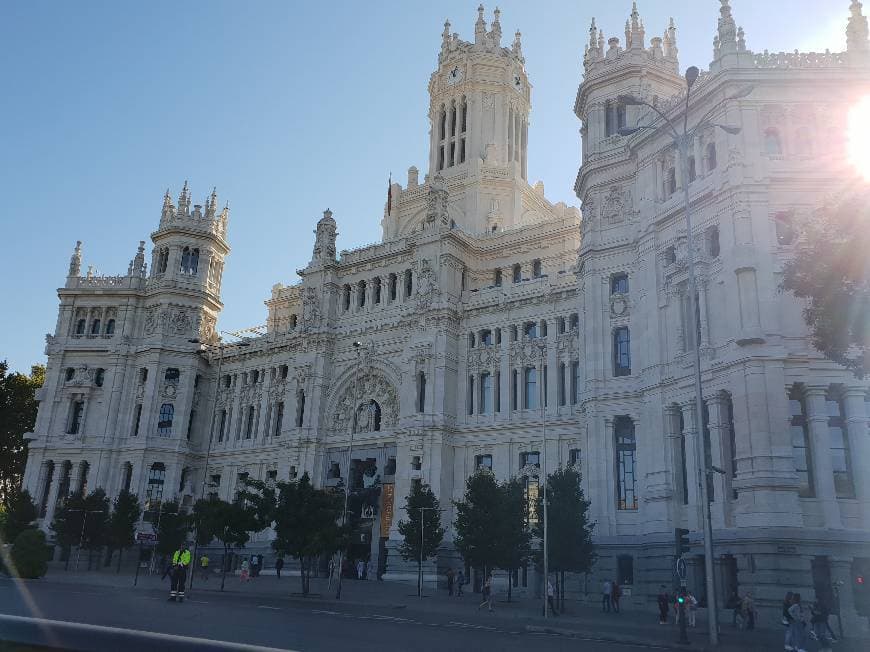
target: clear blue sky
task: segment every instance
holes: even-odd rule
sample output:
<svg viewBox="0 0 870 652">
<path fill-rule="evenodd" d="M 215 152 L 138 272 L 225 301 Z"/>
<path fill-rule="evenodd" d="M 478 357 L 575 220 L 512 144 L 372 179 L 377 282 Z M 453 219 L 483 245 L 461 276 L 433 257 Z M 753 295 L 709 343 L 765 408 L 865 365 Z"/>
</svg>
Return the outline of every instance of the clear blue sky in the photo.
<svg viewBox="0 0 870 652">
<path fill-rule="evenodd" d="M 467 40 L 473 38 L 476 0 L 351 2 L 223 1 L 75 1 L 3 0 L 0 4 L 0 218 L 3 227 L 0 352 L 16 370 L 43 361 L 44 333 L 54 331 L 57 305 L 56 288 L 63 283 L 74 241 L 84 241 L 84 261 L 106 274 L 125 273 L 137 246 L 157 225 L 164 189 L 176 195 L 187 178 L 195 199 L 203 199 L 214 185 L 231 207 L 229 238 L 233 250 L 226 264 L 220 328 L 234 329 L 265 323 L 265 300 L 274 282 L 295 283 L 295 271 L 309 261 L 315 221 L 330 206 L 339 224 L 339 249 L 348 249 L 377 240 L 389 171 L 404 184 L 407 167 L 417 165 L 425 173 L 427 156 L 427 81 L 436 64 L 444 18 Z M 579 124 L 572 112 L 590 19 L 594 15 L 607 36 L 622 36 L 631 1 L 501 1 L 505 45 L 519 27 L 533 90 L 529 151 L 529 180 L 543 179 L 549 199 L 577 204 L 572 188 L 579 161 Z M 759 51 L 844 49 L 849 0 L 732 0 L 735 18 L 746 30 L 748 47 Z M 681 66 L 709 64 L 719 0 L 640 0 L 648 37 L 661 34 L 671 14 L 676 19 Z M 487 21 L 495 5 L 486 4 Z"/>
</svg>

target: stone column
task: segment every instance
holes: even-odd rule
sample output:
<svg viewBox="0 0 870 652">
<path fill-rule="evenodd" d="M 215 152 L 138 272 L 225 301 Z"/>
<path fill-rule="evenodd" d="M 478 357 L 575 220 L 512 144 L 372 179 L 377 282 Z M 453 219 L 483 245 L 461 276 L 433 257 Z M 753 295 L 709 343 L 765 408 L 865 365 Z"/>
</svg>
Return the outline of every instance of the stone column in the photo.
<svg viewBox="0 0 870 652">
<path fill-rule="evenodd" d="M 804 393 L 809 429 L 812 463 L 812 473 L 816 499 L 821 503 L 821 509 L 824 519 L 825 527 L 837 529 L 842 528 L 839 505 L 836 498 L 833 476 L 831 457 L 826 400 L 827 386 L 808 386 Z"/>
<path fill-rule="evenodd" d="M 867 400 L 867 389 L 859 386 L 849 386 L 844 393 L 844 403 L 850 453 L 850 469 L 855 490 L 855 496 L 859 504 L 860 521 L 859 527 L 866 528 L 870 522 L 870 478 L 866 472 L 866 465 L 870 463 L 870 441 L 868 441 L 868 412 L 870 404 Z"/>
<path fill-rule="evenodd" d="M 618 499 L 616 485 L 615 469 L 614 422 L 612 417 L 607 416 L 603 419 L 604 440 L 602 448 L 604 458 L 603 463 L 595 470 L 598 477 L 597 487 L 600 495 L 605 498 L 598 522 L 605 525 L 604 531 L 599 534 L 609 536 L 615 535 L 616 514 Z"/>
<path fill-rule="evenodd" d="M 700 328 L 701 333 L 700 342 L 701 347 L 710 347 L 710 338 L 708 318 L 707 289 L 707 284 L 702 280 L 697 284 L 698 294 L 698 301 Z"/>
<path fill-rule="evenodd" d="M 698 136 L 693 139 L 693 154 L 695 162 L 696 177 L 699 178 L 704 176 L 704 168 L 702 163 L 703 159 L 703 153 L 701 140 Z"/>
<path fill-rule="evenodd" d="M 42 521 L 43 525 L 43 529 L 48 530 L 50 525 L 53 521 L 60 485 L 61 477 L 63 473 L 62 462 L 54 464 L 54 471 L 49 491 L 48 499 L 46 507 L 46 514 Z"/>
<path fill-rule="evenodd" d="M 702 510 L 700 486 L 701 479 L 701 467 L 700 463 L 703 450 L 697 430 L 694 408 L 694 401 L 681 404 L 683 419 L 683 431 L 682 435 L 685 441 L 686 461 L 686 476 L 688 487 L 687 527 L 691 530 L 700 530 L 702 522 Z"/>
<path fill-rule="evenodd" d="M 718 394 L 707 400 L 708 412 L 708 427 L 710 435 L 711 465 L 727 472 L 729 466 L 724 460 L 725 441 L 728 437 L 727 410 L 723 397 Z M 714 472 L 710 469 L 714 494 L 711 506 L 711 516 L 714 529 L 720 529 L 726 526 L 731 497 L 726 480 L 725 474 Z"/>
</svg>

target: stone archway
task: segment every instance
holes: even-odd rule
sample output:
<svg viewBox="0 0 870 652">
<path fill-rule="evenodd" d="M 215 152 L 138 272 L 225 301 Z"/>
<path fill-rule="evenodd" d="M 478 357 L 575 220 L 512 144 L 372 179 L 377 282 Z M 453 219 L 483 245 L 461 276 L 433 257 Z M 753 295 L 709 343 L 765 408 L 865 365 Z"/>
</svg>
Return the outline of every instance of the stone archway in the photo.
<svg viewBox="0 0 870 652">
<path fill-rule="evenodd" d="M 398 394 L 394 384 L 381 372 L 376 369 L 370 368 L 362 371 L 358 379 L 353 375 L 349 376 L 338 396 L 330 427 L 337 432 L 347 432 L 353 423 L 355 432 L 369 432 L 381 430 L 391 430 L 397 426 L 399 406 Z"/>
</svg>

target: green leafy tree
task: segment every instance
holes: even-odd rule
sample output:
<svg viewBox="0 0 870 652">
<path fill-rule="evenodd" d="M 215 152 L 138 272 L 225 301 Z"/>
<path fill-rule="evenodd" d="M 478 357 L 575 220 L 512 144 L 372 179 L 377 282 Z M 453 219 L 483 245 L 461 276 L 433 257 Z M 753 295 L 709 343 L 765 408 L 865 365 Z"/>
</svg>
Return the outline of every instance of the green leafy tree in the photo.
<svg viewBox="0 0 870 652">
<path fill-rule="evenodd" d="M 591 503 L 585 499 L 582 488 L 580 471 L 573 467 L 556 470 L 548 476 L 547 485 L 548 513 L 548 571 L 559 573 L 561 594 L 564 590 L 565 572 L 588 573 L 592 568 L 596 559 L 595 547 L 592 541 L 592 532 L 596 524 L 588 520 L 588 510 Z M 540 519 L 535 531 L 536 537 L 543 538 L 543 519 Z M 538 499 L 538 512 L 543 515 L 543 495 Z M 536 557 L 538 564 L 542 566 L 541 551 L 537 551 Z"/>
<path fill-rule="evenodd" d="M 85 502 L 81 492 L 75 492 L 64 499 L 54 512 L 54 520 L 50 527 L 54 532 L 57 543 L 63 548 L 65 560 L 65 570 L 69 569 L 70 553 L 71 547 L 79 543 L 81 535 L 84 516 Z"/>
<path fill-rule="evenodd" d="M 241 501 L 231 503 L 218 499 L 213 498 L 199 500 L 195 503 L 192 520 L 196 528 L 197 544 L 206 545 L 214 539 L 220 541 L 224 549 L 224 562 L 222 566 L 221 590 L 224 590 L 227 567 L 226 561 L 231 551 L 237 548 L 242 548 L 250 540 L 250 532 L 257 530 L 257 514 L 255 509 Z"/>
<path fill-rule="evenodd" d="M 347 542 L 347 529 L 338 524 L 343 508 L 343 500 L 341 495 L 328 491 L 314 488 L 307 473 L 298 482 L 277 482 L 277 495 L 273 516 L 276 537 L 272 544 L 273 549 L 280 555 L 288 555 L 300 561 L 302 595 L 308 595 L 310 587 L 310 574 L 312 562 L 322 555 L 331 555 Z"/>
<path fill-rule="evenodd" d="M 455 502 L 456 514 L 454 525 L 456 535 L 454 543 L 465 561 L 475 568 L 482 568 L 485 574 L 499 563 L 499 546 L 496 527 L 501 509 L 500 504 L 504 496 L 493 474 L 487 470 L 479 470 L 467 479 L 464 497 L 462 501 Z"/>
<path fill-rule="evenodd" d="M 8 363 L 0 360 L 0 498 L 5 504 L 7 496 L 20 486 L 27 457 L 27 446 L 23 436 L 34 428 L 38 404 L 35 397 L 36 391 L 43 385 L 46 367 L 39 365 L 32 366 L 30 375 L 15 373 L 8 374 Z"/>
<path fill-rule="evenodd" d="M 190 530 L 190 519 L 188 515 L 180 511 L 177 501 L 168 501 L 160 504 L 154 512 L 154 517 L 157 529 L 158 539 L 156 548 L 157 552 L 164 556 L 170 555 L 180 548 L 182 543 L 186 541 Z"/>
<path fill-rule="evenodd" d="M 798 234 L 788 229 L 796 228 L 800 237 L 796 238 L 794 257 L 784 265 L 782 288 L 807 301 L 803 314 L 811 332 L 813 345 L 826 357 L 844 366 L 861 379 L 870 369 L 870 270 L 867 253 L 870 249 L 870 190 L 859 190 L 833 199 L 816 211 L 810 218 L 795 226 L 782 223 L 777 226 L 780 238 L 794 238 Z"/>
<path fill-rule="evenodd" d="M 444 529 L 441 525 L 439 501 L 428 485 L 415 484 L 411 492 L 406 498 L 405 512 L 408 516 L 408 520 L 400 520 L 398 524 L 399 533 L 404 537 L 400 547 L 400 553 L 404 560 L 415 560 L 418 564 L 418 594 L 422 593 L 422 582 L 423 574 L 422 565 L 423 561 L 435 556 L 444 536 Z"/>
<path fill-rule="evenodd" d="M 4 521 L 2 531 L 2 541 L 13 542 L 21 532 L 32 527 L 38 516 L 38 511 L 36 506 L 33 502 L 30 494 L 26 489 L 12 491 L 6 497 L 6 503 L 4 511 Z"/>
<path fill-rule="evenodd" d="M 501 499 L 498 505 L 498 514 L 492 529 L 496 544 L 496 555 L 493 565 L 511 572 L 526 565 L 531 555 L 531 534 L 527 525 L 527 503 L 522 479 L 515 478 L 498 485 Z M 508 602 L 512 600 L 512 581 L 508 581 Z"/>
<path fill-rule="evenodd" d="M 108 524 L 110 516 L 110 505 L 109 500 L 102 488 L 97 488 L 85 497 L 83 503 L 85 512 L 83 534 L 80 539 L 82 548 L 88 551 L 88 571 L 92 568 L 93 553 L 108 544 Z"/>
<path fill-rule="evenodd" d="M 38 529 L 32 528 L 20 532 L 15 540 L 11 551 L 12 571 L 17 577 L 32 579 L 41 577 L 47 572 L 47 565 L 51 552 L 49 547 L 46 543 L 45 533 Z"/>
<path fill-rule="evenodd" d="M 114 500 L 112 512 L 108 522 L 107 533 L 107 545 L 109 549 L 109 553 L 106 558 L 106 565 L 110 565 L 112 555 L 116 550 L 118 554 L 117 572 L 120 572 L 123 552 L 134 545 L 135 530 L 141 514 L 141 508 L 137 495 L 123 489 Z"/>
</svg>

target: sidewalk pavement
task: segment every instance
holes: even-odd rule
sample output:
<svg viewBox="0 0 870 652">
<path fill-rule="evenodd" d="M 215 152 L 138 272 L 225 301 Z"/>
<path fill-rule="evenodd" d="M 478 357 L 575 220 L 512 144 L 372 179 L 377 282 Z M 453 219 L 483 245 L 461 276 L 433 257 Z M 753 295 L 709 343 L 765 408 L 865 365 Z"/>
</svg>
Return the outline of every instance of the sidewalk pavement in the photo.
<svg viewBox="0 0 870 652">
<path fill-rule="evenodd" d="M 560 635 L 579 639 L 617 642 L 686 650 L 708 650 L 706 610 L 697 611 L 697 627 L 689 629 L 690 646 L 677 644 L 678 630 L 676 624 L 659 625 L 657 609 L 652 604 L 648 610 L 630 604 L 619 613 L 602 613 L 600 606 L 591 603 L 567 602 L 565 614 L 543 618 L 541 599 L 515 597 L 508 603 L 506 594 L 497 594 L 493 612 L 479 611 L 480 595 L 468 592 L 462 597 L 449 597 L 445 589 L 435 590 L 426 586 L 422 599 L 416 595 L 416 586 L 400 583 L 343 579 L 341 600 L 335 600 L 336 580 L 330 584 L 325 578 L 312 578 L 310 595 L 302 596 L 299 575 L 285 575 L 279 580 L 274 574 L 264 575 L 243 583 L 238 576 L 227 574 L 224 594 L 279 598 L 320 608 L 339 609 L 343 607 L 405 609 L 491 624 L 495 621 L 507 628 L 522 631 Z M 779 623 L 758 623 L 761 628 L 750 632 L 734 629 L 729 618 L 720 624 L 720 644 L 717 650 L 757 652 L 782 649 L 784 631 Z M 132 588 L 133 576 L 130 572 L 66 572 L 52 564 L 49 573 L 43 581 Z M 205 582 L 197 572 L 191 596 L 220 592 L 220 574 L 213 571 Z M 160 574 L 140 573 L 137 588 L 144 590 L 168 590 L 168 579 L 161 581 Z M 851 652 L 870 648 L 870 640 L 848 638 L 835 645 L 837 652 Z M 811 643 L 810 651 L 820 649 L 818 643 Z"/>
</svg>

